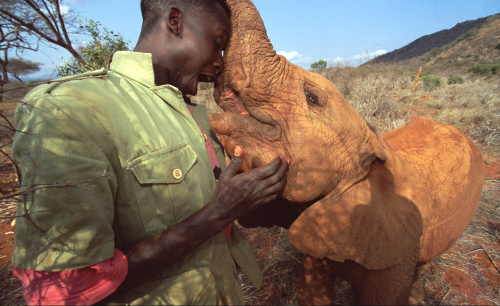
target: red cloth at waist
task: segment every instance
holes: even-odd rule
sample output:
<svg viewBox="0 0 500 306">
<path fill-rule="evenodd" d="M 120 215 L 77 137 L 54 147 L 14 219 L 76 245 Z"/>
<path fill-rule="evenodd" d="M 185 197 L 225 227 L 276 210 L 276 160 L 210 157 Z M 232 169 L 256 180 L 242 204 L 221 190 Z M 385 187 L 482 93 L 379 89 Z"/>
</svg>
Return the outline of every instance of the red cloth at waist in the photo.
<svg viewBox="0 0 500 306">
<path fill-rule="evenodd" d="M 124 254 L 119 250 L 115 248 L 114 257 L 90 267 L 60 272 L 40 271 L 22 269 L 14 267 L 14 276 L 22 282 L 27 305 L 87 305 L 96 303 L 108 296 L 118 288 L 121 283 L 125 280 L 128 270 L 128 261 Z"/>
</svg>

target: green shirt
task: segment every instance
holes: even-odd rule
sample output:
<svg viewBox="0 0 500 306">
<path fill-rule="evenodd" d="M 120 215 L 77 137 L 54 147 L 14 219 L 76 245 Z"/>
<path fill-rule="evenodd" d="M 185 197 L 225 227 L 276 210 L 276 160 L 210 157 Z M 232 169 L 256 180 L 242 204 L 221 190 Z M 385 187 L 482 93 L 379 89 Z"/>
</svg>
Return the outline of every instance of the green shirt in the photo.
<svg viewBox="0 0 500 306">
<path fill-rule="evenodd" d="M 210 131 L 205 108 L 193 105 L 194 117 L 189 111 L 180 91 L 171 85 L 155 86 L 151 55 L 133 52 L 116 52 L 109 71 L 101 70 L 58 80 L 54 83 L 40 86 L 31 91 L 16 111 L 19 132 L 15 135 L 12 155 L 18 169 L 24 190 L 35 189 L 24 198 L 19 198 L 18 215 L 29 213 L 29 218 L 18 218 L 15 243 L 12 262 L 19 268 L 52 271 L 70 270 L 90 266 L 112 257 L 115 247 L 124 250 L 175 225 L 203 207 L 212 198 L 216 183 L 206 148 L 205 139 L 199 128 Z M 241 303 L 235 293 L 235 269 L 231 255 L 258 286 L 262 279 L 253 252 L 239 230 L 234 229 L 228 245 L 223 233 L 216 234 L 152 282 L 126 295 L 125 302 L 172 304 L 185 303 L 216 303 L 207 296 L 218 296 L 222 304 Z M 221 165 L 225 165 L 223 152 L 216 135 L 210 132 L 208 136 L 211 140 Z M 180 301 L 173 292 L 184 292 Z M 192 285 L 179 289 L 179 282 Z"/>
</svg>

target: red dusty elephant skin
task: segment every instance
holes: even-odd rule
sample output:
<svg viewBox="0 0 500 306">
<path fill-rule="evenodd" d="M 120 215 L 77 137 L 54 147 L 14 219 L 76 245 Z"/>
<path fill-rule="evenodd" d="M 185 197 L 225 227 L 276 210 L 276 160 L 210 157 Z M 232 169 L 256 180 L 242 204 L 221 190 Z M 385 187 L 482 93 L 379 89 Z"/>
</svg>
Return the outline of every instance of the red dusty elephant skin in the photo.
<svg viewBox="0 0 500 306">
<path fill-rule="evenodd" d="M 229 45 L 224 56 L 225 69 L 218 79 L 215 99 L 226 112 L 211 116 L 211 127 L 221 138 L 229 154 L 240 144 L 245 152 L 242 170 L 248 171 L 270 161 L 278 155 L 291 160 L 287 183 L 280 200 L 260 208 L 238 221 L 248 227 L 278 225 L 289 228 L 289 241 L 305 255 L 299 282 L 299 299 L 301 304 L 330 304 L 332 299 L 334 275 L 340 276 L 349 281 L 353 289 L 353 304 L 406 304 L 411 293 L 416 294 L 423 289 L 418 277 L 420 267 L 445 251 L 457 240 L 477 209 L 480 199 L 483 181 L 483 164 L 481 152 L 465 135 L 456 129 L 425 118 L 420 118 L 379 138 L 345 100 L 335 85 L 321 76 L 294 65 L 274 51 L 259 13 L 250 0 L 228 0 L 232 13 L 232 31 Z"/>
</svg>

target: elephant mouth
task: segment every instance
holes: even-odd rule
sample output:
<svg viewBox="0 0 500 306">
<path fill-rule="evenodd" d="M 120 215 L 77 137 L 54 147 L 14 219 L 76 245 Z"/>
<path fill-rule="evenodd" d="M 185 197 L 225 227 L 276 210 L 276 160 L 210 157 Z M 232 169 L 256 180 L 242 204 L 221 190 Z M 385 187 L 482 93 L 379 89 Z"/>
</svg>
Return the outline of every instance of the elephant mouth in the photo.
<svg viewBox="0 0 500 306">
<path fill-rule="evenodd" d="M 226 112 L 234 113 L 244 115 L 249 115 L 249 113 L 246 109 L 241 100 L 238 99 L 237 95 L 234 91 L 230 90 L 225 92 L 225 96 L 220 98 L 219 106 Z"/>
<path fill-rule="evenodd" d="M 239 137 L 252 138 L 258 140 L 275 142 L 281 138 L 282 130 L 280 126 L 268 112 L 258 107 L 249 107 L 249 111 L 238 93 L 233 90 L 226 90 L 224 96 L 221 95 L 216 101 L 219 106 L 224 110 L 224 113 L 218 114 L 212 114 L 210 117 L 210 123 L 212 130 L 218 134 L 233 137 Z"/>
</svg>

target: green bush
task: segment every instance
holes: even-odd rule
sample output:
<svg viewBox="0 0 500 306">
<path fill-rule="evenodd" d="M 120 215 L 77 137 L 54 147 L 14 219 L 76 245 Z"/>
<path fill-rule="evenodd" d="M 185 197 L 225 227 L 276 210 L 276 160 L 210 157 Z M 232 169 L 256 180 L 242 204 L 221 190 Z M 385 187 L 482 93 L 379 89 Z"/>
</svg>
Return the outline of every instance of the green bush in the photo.
<svg viewBox="0 0 500 306">
<path fill-rule="evenodd" d="M 498 74 L 500 71 L 500 65 L 498 64 L 494 64 L 496 65 L 492 65 L 491 68 L 491 73 L 494 74 Z"/>
<path fill-rule="evenodd" d="M 430 56 L 435 56 L 439 54 L 442 50 L 440 47 L 436 47 L 432 49 L 430 54 L 432 55 Z"/>
<path fill-rule="evenodd" d="M 447 84 L 451 85 L 454 84 L 462 84 L 464 83 L 464 79 L 462 77 L 458 76 L 450 76 L 448 79 Z"/>
<path fill-rule="evenodd" d="M 429 74 L 425 73 L 422 73 L 421 78 L 422 82 L 425 84 L 426 88 L 430 91 L 434 90 L 441 86 L 441 85 L 443 82 L 442 78 L 436 75 Z"/>
<path fill-rule="evenodd" d="M 468 72 L 481 75 L 481 76 L 485 76 L 490 70 L 492 70 L 492 74 L 496 74 L 498 71 L 499 65 L 495 65 L 491 66 L 487 65 L 483 65 L 479 64 L 481 65 L 476 65 L 471 68 L 468 69 Z"/>
<path fill-rule="evenodd" d="M 495 48 L 500 50 L 500 43 L 498 43 Z"/>
<path fill-rule="evenodd" d="M 470 30 L 460 36 L 457 40 L 460 41 L 467 39 L 472 39 L 475 35 L 476 34 L 474 30 Z"/>
</svg>

